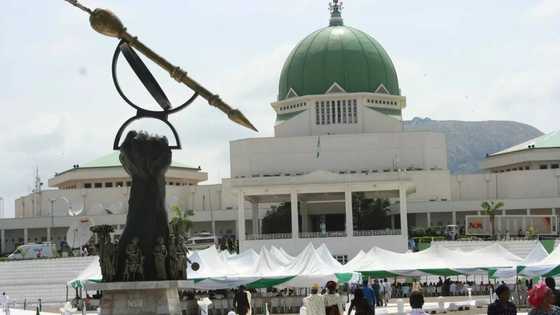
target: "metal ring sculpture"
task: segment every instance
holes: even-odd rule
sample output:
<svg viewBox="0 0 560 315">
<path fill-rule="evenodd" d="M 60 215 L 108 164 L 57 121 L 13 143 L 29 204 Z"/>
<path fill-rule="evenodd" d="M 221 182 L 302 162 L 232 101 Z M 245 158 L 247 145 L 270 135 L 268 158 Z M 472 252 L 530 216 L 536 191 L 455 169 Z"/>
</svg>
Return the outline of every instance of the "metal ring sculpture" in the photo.
<svg viewBox="0 0 560 315">
<path fill-rule="evenodd" d="M 136 110 L 136 115 L 128 119 L 122 124 L 117 133 L 114 140 L 113 150 L 120 150 L 120 141 L 122 134 L 128 125 L 134 121 L 144 118 L 151 118 L 156 119 L 166 124 L 171 130 L 175 138 L 175 145 L 169 147 L 172 149 L 181 149 L 181 144 L 179 136 L 175 128 L 168 120 L 169 115 L 176 113 L 187 107 L 200 95 L 196 92 L 183 104 L 175 108 L 172 107 L 169 100 L 152 74 L 141 59 L 125 40 L 121 40 L 118 45 L 113 56 L 112 65 L 112 78 L 117 91 L 124 101 Z M 132 102 L 121 89 L 117 76 L 117 65 L 120 53 L 122 53 L 124 57 L 144 86 L 162 109 L 162 111 L 147 110 Z"/>
</svg>

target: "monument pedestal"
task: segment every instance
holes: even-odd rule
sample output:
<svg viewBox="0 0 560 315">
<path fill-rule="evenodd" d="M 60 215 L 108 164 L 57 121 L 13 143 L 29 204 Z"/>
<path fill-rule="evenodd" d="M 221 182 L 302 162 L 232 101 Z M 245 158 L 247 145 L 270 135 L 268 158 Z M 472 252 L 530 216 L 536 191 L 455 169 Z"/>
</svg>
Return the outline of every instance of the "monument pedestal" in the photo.
<svg viewBox="0 0 560 315">
<path fill-rule="evenodd" d="M 87 286 L 87 290 L 102 290 L 102 297 L 100 307 L 100 315 L 157 315 L 162 314 L 179 315 L 183 314 L 177 289 L 186 288 L 191 281 L 144 281 L 142 282 L 120 282 L 98 283 Z"/>
</svg>

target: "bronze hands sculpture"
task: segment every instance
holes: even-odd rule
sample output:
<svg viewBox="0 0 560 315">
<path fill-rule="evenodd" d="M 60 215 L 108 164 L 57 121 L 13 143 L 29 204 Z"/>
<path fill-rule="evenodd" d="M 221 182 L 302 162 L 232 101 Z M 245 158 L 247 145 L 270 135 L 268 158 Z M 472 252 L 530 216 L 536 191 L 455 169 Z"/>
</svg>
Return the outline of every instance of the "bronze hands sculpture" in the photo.
<svg viewBox="0 0 560 315">
<path fill-rule="evenodd" d="M 174 236 L 170 236 L 165 201 L 165 174 L 171 162 L 171 149 L 181 149 L 181 142 L 175 129 L 167 117 L 185 108 L 199 96 L 205 98 L 211 106 L 216 107 L 227 115 L 229 119 L 245 127 L 257 131 L 248 119 L 238 110 L 231 107 L 217 96 L 191 78 L 180 68 L 172 64 L 149 48 L 128 32 L 118 17 L 108 10 L 102 9 L 92 10 L 82 5 L 76 0 L 64 0 L 89 14 L 90 23 L 93 29 L 102 34 L 120 39 L 112 61 L 112 74 L 115 87 L 122 98 L 137 111 L 135 116 L 127 120 L 119 129 L 115 137 L 113 148 L 120 151 L 120 161 L 132 180 L 126 226 L 117 246 L 109 241 L 104 241 L 100 247 L 100 254 L 104 281 L 168 280 L 187 279 L 188 250 L 186 246 L 186 234 L 177 232 Z M 147 110 L 131 102 L 121 89 L 117 77 L 117 61 L 121 53 L 140 80 L 162 109 L 161 111 Z M 136 50 L 167 71 L 173 79 L 187 86 L 195 92 L 183 105 L 173 108 L 160 86 L 135 51 Z M 126 127 L 133 121 L 142 118 L 153 118 L 161 121 L 171 128 L 176 145 L 170 146 L 165 137 L 151 136 L 144 132 L 129 131 L 121 145 L 120 140 Z M 199 267 L 198 263 L 192 263 L 191 268 L 196 271 Z M 96 233 L 110 234 L 100 227 Z"/>
</svg>

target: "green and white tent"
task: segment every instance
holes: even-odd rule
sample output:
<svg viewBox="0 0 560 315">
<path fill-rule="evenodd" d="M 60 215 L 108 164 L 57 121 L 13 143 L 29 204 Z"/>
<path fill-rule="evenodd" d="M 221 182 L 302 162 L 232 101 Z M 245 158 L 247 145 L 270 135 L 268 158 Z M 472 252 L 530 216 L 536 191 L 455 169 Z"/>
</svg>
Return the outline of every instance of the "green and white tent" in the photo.
<svg viewBox="0 0 560 315">
<path fill-rule="evenodd" d="M 432 275 L 445 276 L 468 274 L 486 274 L 489 268 L 495 268 L 510 267 L 518 265 L 522 259 L 514 255 L 499 244 L 495 243 L 486 247 L 472 251 L 452 250 L 436 243 L 426 250 L 416 252 L 398 253 L 375 247 L 366 253 L 361 252 L 344 266 L 349 271 L 357 271 L 367 276 L 379 278 L 397 276 L 415 277 Z"/>
<path fill-rule="evenodd" d="M 187 273 L 189 278 L 194 280 L 194 288 L 203 289 L 233 288 L 243 284 L 249 288 L 284 287 L 309 287 L 316 283 L 322 285 L 331 280 L 339 282 L 359 282 L 361 278 L 359 273 L 351 271 L 346 271 L 339 262 L 335 260 L 325 245 L 315 248 L 310 244 L 300 253 L 293 258 L 284 251 L 275 247 L 267 248 L 263 247 L 258 254 L 250 250 L 235 256 L 220 255 L 214 248 L 194 253 L 190 258 L 192 262 L 198 262 L 201 266 L 199 270 L 194 271 L 189 268 Z"/>
<path fill-rule="evenodd" d="M 66 286 L 70 286 L 74 288 L 85 288 L 88 283 L 94 283 L 101 282 L 102 276 L 99 261 L 99 257 L 95 255 L 95 259 L 78 275 L 78 277 L 68 282 Z"/>
<path fill-rule="evenodd" d="M 539 261 L 526 264 L 522 266 L 519 271 L 520 274 L 529 277 L 545 276 L 546 277 L 550 276 L 552 277 L 556 276 L 560 274 L 560 246 L 554 249 L 548 256 Z"/>
<path fill-rule="evenodd" d="M 316 283 L 322 285 L 331 280 L 339 282 L 358 282 L 362 279 L 359 273 L 348 271 L 337 261 L 333 257 L 325 245 L 315 248 L 310 244 L 300 253 L 294 257 L 289 255 L 283 250 L 273 246 L 269 249 L 264 247 L 257 253 L 251 249 L 235 255 L 224 252 L 218 252 L 214 246 L 205 250 L 195 251 L 188 258 L 193 262 L 197 262 L 201 267 L 196 271 L 192 270 L 189 264 L 187 270 L 188 280 L 192 288 L 207 290 L 233 288 L 244 285 L 250 288 L 287 287 L 309 287 Z M 74 288 L 87 287 L 89 283 L 101 282 L 101 272 L 98 258 L 75 279 L 67 283 Z"/>
<path fill-rule="evenodd" d="M 490 268 L 488 271 L 488 276 L 491 278 L 509 278 L 511 279 L 523 274 L 522 272 L 525 266 L 535 264 L 550 256 L 540 241 L 535 241 L 535 246 L 530 252 L 518 265 L 510 267 L 504 268 Z"/>
</svg>

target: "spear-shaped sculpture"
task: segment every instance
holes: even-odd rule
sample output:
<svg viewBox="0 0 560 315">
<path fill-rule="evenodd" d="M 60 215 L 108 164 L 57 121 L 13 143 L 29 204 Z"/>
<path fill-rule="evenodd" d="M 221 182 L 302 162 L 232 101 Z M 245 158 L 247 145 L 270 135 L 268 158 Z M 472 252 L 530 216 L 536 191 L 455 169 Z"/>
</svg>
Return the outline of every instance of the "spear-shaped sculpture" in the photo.
<svg viewBox="0 0 560 315">
<path fill-rule="evenodd" d="M 188 76 L 186 72 L 179 67 L 175 66 L 146 46 L 134 36 L 128 33 L 120 19 L 112 12 L 106 9 L 98 9 L 92 10 L 82 5 L 76 0 L 64 0 L 86 12 L 90 15 L 89 19 L 92 28 L 98 32 L 104 35 L 121 39 L 130 46 L 136 49 L 165 70 L 176 80 L 188 86 L 188 87 L 207 100 L 210 105 L 216 107 L 227 115 L 229 119 L 243 126 L 256 131 L 258 131 L 245 116 L 238 110 L 231 107 L 216 95 Z"/>
</svg>

